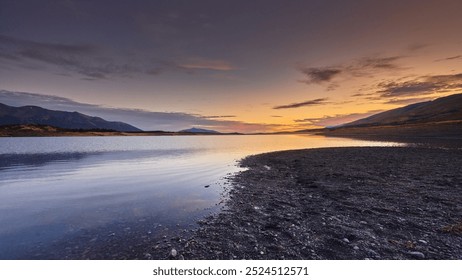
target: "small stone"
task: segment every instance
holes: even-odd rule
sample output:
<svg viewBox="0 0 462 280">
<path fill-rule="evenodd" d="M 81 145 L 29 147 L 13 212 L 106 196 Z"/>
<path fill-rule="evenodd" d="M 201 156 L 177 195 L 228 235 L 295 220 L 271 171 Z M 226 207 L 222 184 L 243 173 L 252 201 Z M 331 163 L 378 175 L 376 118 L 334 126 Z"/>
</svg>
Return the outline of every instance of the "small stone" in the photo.
<svg viewBox="0 0 462 280">
<path fill-rule="evenodd" d="M 260 251 L 260 254 L 262 255 L 266 254 L 262 251 Z"/>
<path fill-rule="evenodd" d="M 359 247 L 358 246 L 354 246 L 353 249 L 355 250 L 359 250 Z"/>
<path fill-rule="evenodd" d="M 428 245 L 428 242 L 424 240 L 418 240 L 418 242 L 419 242 L 426 245 L 427 243 Z"/>
<path fill-rule="evenodd" d="M 170 255 L 172 256 L 170 257 L 176 257 L 178 253 L 176 249 L 172 248 L 174 249 L 171 249 Z"/>
<path fill-rule="evenodd" d="M 179 258 L 180 260 L 184 260 L 184 256 L 182 255 L 180 255 Z"/>
<path fill-rule="evenodd" d="M 211 186 L 209 185 L 205 185 L 204 188 L 209 188 Z"/>
<path fill-rule="evenodd" d="M 409 252 L 410 255 L 418 258 L 425 258 L 425 255 L 421 252 L 416 251 L 413 251 Z"/>
<path fill-rule="evenodd" d="M 351 243 L 350 242 L 348 238 L 343 238 L 343 241 L 347 243 Z"/>
<path fill-rule="evenodd" d="M 358 223 L 365 225 L 369 224 L 365 221 L 361 221 Z"/>
</svg>

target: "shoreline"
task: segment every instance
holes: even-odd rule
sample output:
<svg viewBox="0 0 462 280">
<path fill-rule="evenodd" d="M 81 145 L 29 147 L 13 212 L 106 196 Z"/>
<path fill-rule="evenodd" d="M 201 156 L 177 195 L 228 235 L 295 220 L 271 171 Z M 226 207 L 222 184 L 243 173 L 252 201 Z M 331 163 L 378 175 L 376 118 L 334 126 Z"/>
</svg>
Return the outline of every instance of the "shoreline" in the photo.
<svg viewBox="0 0 462 280">
<path fill-rule="evenodd" d="M 274 152 L 247 157 L 241 161 L 241 166 L 249 168 L 232 178 L 233 188 L 230 192 L 226 210 L 200 222 L 201 226 L 193 236 L 175 248 L 181 258 L 194 259 L 462 259 L 462 209 L 460 203 L 462 199 L 462 176 L 459 171 L 462 164 L 462 151 L 411 147 L 362 147 L 358 148 L 328 148 Z"/>
<path fill-rule="evenodd" d="M 151 233 L 151 226 L 155 221 L 136 221 L 106 226 L 95 231 L 84 231 L 74 238 L 58 240 L 42 254 L 33 251 L 18 259 L 193 259 L 317 259 L 324 260 L 347 259 L 462 259 L 462 174 L 458 166 L 462 166 L 462 150 L 415 147 L 347 147 L 343 148 L 322 148 L 273 152 L 246 157 L 239 162 L 246 170 L 225 178 L 231 185 L 225 188 L 224 201 L 219 212 L 206 217 L 185 228 L 166 224 Z M 177 254 L 170 254 L 174 248 Z"/>
</svg>

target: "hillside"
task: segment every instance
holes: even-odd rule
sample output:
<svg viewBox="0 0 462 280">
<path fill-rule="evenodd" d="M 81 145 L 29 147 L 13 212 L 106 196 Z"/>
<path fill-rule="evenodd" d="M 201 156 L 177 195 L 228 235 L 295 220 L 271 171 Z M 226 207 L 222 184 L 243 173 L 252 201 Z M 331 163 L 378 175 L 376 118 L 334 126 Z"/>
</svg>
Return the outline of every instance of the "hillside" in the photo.
<svg viewBox="0 0 462 280">
<path fill-rule="evenodd" d="M 131 125 L 121 122 L 108 121 L 98 117 L 89 116 L 78 112 L 72 112 L 49 110 L 41 107 L 33 106 L 13 107 L 0 103 L 0 126 L 5 125 L 28 125 L 32 124 L 39 125 L 46 125 L 65 129 L 100 130 L 107 130 L 131 132 L 141 131 L 141 130 Z"/>
<path fill-rule="evenodd" d="M 221 133 L 217 131 L 204 129 L 198 128 L 193 127 L 193 128 L 182 130 L 178 132 L 183 133 L 205 133 L 214 134 L 218 134 Z"/>
<path fill-rule="evenodd" d="M 445 146 L 450 146 L 457 145 L 462 138 L 462 94 L 456 94 L 431 101 L 413 104 L 384 112 L 337 127 L 313 131 L 310 132 L 328 136 L 375 140 L 385 140 L 401 142 L 430 142 L 438 140 L 438 145 L 444 143 Z"/>
<path fill-rule="evenodd" d="M 402 125 L 417 124 L 441 122 L 462 120 L 462 94 L 455 94 L 430 101 L 412 104 L 407 106 L 387 111 L 377 114 L 355 121 L 342 125 L 342 127 L 375 126 L 392 125 Z"/>
</svg>

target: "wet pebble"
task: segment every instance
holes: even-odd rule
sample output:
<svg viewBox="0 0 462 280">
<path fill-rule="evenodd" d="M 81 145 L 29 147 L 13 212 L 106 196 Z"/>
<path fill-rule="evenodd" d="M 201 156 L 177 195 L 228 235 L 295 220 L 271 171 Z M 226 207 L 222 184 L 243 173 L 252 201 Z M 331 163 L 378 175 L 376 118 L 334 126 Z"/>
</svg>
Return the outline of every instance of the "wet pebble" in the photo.
<svg viewBox="0 0 462 280">
<path fill-rule="evenodd" d="M 409 251 L 409 255 L 419 258 L 423 258 L 421 259 L 425 258 L 425 255 L 421 252 L 415 251 L 411 251 L 410 253 Z"/>
</svg>

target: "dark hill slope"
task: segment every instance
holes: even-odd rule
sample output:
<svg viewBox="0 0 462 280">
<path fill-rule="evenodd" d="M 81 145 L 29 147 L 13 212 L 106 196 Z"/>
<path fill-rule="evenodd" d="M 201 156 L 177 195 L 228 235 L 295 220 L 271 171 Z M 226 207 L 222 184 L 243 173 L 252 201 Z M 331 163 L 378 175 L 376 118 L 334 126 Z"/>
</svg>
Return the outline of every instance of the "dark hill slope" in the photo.
<svg viewBox="0 0 462 280">
<path fill-rule="evenodd" d="M 131 125 L 121 122 L 107 121 L 101 118 L 89 116 L 78 112 L 71 112 L 50 110 L 35 106 L 13 107 L 0 103 L 0 125 L 17 125 L 28 124 L 47 125 L 67 129 L 81 129 L 86 130 L 99 129 L 130 132 L 135 131 L 141 131 L 141 130 Z"/>
</svg>

